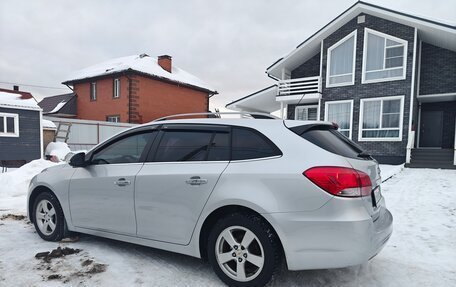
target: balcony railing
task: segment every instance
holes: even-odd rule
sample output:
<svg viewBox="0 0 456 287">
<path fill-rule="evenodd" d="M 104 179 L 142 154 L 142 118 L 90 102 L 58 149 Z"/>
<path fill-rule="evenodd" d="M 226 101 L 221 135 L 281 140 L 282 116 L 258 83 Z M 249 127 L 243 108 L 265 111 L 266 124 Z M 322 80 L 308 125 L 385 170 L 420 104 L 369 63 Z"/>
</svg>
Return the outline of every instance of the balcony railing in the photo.
<svg viewBox="0 0 456 287">
<path fill-rule="evenodd" d="M 299 95 L 315 93 L 321 93 L 321 76 L 313 76 L 315 77 L 297 78 L 296 79 L 280 80 L 278 83 L 278 96 L 286 96 Z"/>
</svg>

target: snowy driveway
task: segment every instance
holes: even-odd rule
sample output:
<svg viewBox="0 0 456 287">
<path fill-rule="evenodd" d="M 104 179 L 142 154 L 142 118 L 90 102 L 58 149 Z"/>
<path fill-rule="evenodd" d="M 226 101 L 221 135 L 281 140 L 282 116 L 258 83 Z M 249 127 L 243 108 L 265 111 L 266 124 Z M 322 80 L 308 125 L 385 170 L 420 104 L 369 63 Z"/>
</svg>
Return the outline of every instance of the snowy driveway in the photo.
<svg viewBox="0 0 456 287">
<path fill-rule="evenodd" d="M 393 235 L 384 250 L 373 260 L 360 266 L 342 269 L 292 272 L 284 270 L 272 281 L 271 286 L 454 286 L 456 279 L 456 170 L 405 169 L 383 184 L 383 193 L 395 219 Z M 220 282 L 207 264 L 197 259 L 154 249 L 83 235 L 78 243 L 52 243 L 41 240 L 30 225 L 23 220 L 3 219 L 0 223 L 0 286 L 61 286 L 67 284 L 73 286 L 221 286 Z M 54 249 L 59 246 L 82 249 L 80 253 L 53 259 L 49 263 L 34 258 L 36 253 Z M 106 271 L 95 272 L 89 267 L 98 264 L 107 264 Z"/>
</svg>

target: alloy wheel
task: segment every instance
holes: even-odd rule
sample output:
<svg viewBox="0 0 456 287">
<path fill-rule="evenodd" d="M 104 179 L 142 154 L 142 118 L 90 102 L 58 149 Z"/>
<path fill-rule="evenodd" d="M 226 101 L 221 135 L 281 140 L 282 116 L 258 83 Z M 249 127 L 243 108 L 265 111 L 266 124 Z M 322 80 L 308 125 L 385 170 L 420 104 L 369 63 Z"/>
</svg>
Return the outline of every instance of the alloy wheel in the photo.
<svg viewBox="0 0 456 287">
<path fill-rule="evenodd" d="M 239 226 L 231 226 L 221 232 L 217 239 L 215 247 L 215 253 L 217 261 L 222 271 L 228 276 L 236 281 L 245 282 L 255 279 L 262 271 L 265 262 L 263 247 L 257 236 L 247 228 Z"/>
<path fill-rule="evenodd" d="M 50 201 L 43 199 L 38 204 L 36 210 L 35 218 L 39 229 L 44 235 L 48 236 L 50 235 L 55 231 L 57 223 L 57 219 L 56 212 L 54 207 L 51 203 Z"/>
</svg>

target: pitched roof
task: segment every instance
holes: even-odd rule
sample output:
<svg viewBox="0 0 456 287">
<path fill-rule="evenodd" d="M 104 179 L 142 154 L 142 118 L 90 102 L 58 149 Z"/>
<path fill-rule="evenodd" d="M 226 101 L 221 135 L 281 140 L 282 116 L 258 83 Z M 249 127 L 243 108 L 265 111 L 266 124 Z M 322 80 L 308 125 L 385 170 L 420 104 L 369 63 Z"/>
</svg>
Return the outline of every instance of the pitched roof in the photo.
<svg viewBox="0 0 456 287">
<path fill-rule="evenodd" d="M 75 95 L 75 93 L 70 93 L 66 94 L 63 94 L 54 96 L 46 97 L 41 101 L 37 104 L 43 109 L 43 114 L 51 114 L 58 113 Z"/>
<path fill-rule="evenodd" d="M 36 110 L 40 110 L 40 108 L 37 103 L 37 102 L 30 93 L 26 92 L 12 90 L 4 89 L 0 88 L 0 106 L 2 107 L 19 109 Z"/>
<path fill-rule="evenodd" d="M 205 90 L 213 94 L 217 93 L 215 89 L 200 79 L 193 75 L 173 65 L 171 73 L 162 68 L 157 62 L 157 58 L 148 56 L 147 54 L 141 54 L 139 55 L 135 55 L 112 59 L 86 68 L 78 71 L 69 76 L 67 80 L 62 83 L 65 84 L 71 84 L 75 82 L 97 77 L 128 71 L 133 71 L 157 78 L 166 80 Z"/>
<path fill-rule="evenodd" d="M 362 13 L 371 15 L 409 26 L 417 28 L 420 34 L 420 38 L 424 41 L 439 47 L 456 51 L 456 25 L 450 24 L 393 10 L 362 1 L 358 1 L 300 44 L 292 51 L 287 55 L 279 59 L 265 70 L 272 78 L 280 78 L 282 72 L 282 68 L 293 69 L 309 59 L 320 51 L 321 47 L 321 41 L 352 19 Z"/>
</svg>

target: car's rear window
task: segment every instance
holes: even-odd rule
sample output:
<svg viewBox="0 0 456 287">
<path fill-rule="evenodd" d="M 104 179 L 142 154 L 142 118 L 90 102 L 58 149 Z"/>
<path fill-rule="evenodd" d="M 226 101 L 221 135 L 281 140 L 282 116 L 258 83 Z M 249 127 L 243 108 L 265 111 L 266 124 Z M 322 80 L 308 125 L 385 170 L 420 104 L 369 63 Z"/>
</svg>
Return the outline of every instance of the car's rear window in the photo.
<svg viewBox="0 0 456 287">
<path fill-rule="evenodd" d="M 368 154 L 358 145 L 336 130 L 336 128 L 332 126 L 328 125 L 323 125 L 319 124 L 317 125 L 313 125 L 299 126 L 291 128 L 290 130 L 312 143 L 330 152 L 346 157 L 360 159 L 371 159 L 371 156 Z"/>
</svg>

